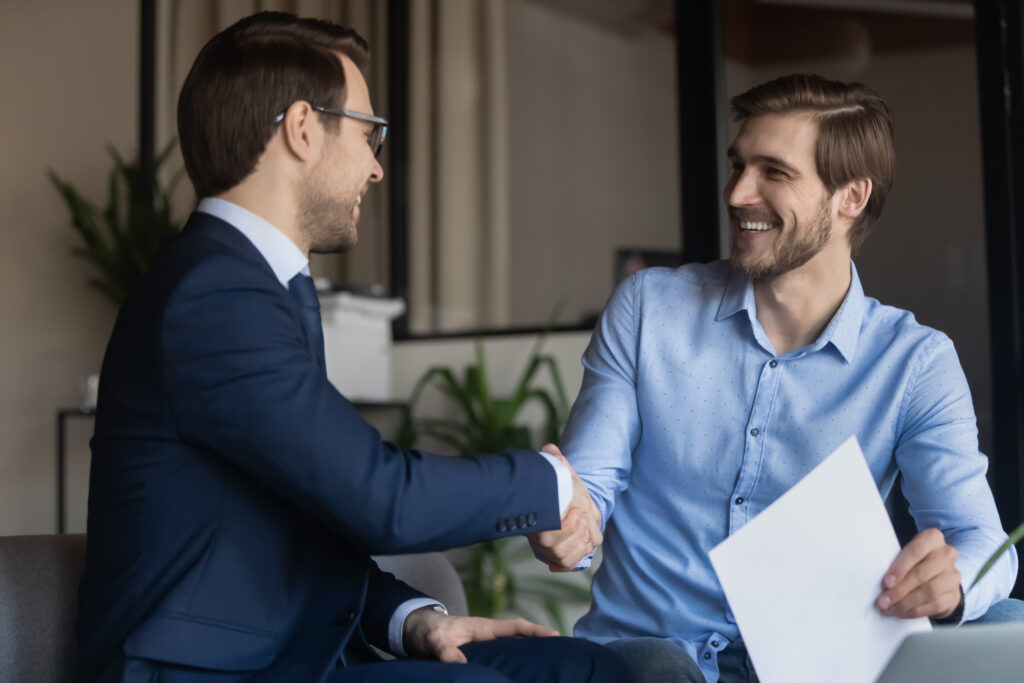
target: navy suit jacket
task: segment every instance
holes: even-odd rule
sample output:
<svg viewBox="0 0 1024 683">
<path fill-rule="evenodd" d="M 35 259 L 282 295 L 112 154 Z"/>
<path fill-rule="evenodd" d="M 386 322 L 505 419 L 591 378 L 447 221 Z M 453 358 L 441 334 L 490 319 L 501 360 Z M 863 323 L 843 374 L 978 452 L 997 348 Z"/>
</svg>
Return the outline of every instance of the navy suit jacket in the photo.
<svg viewBox="0 0 1024 683">
<path fill-rule="evenodd" d="M 90 482 L 87 562 L 79 596 L 79 681 L 321 680 L 335 667 L 372 659 L 367 643 L 387 648 L 387 624 L 396 606 L 420 594 L 375 566 L 369 555 L 439 550 L 518 533 L 506 520 L 529 518 L 532 532 L 559 526 L 556 478 L 550 465 L 534 452 L 515 452 L 461 459 L 398 449 L 385 442 L 329 382 L 309 346 L 300 308 L 253 245 L 237 230 L 215 217 L 197 213 L 163 251 L 146 279 L 121 308 L 102 366 Z"/>
</svg>

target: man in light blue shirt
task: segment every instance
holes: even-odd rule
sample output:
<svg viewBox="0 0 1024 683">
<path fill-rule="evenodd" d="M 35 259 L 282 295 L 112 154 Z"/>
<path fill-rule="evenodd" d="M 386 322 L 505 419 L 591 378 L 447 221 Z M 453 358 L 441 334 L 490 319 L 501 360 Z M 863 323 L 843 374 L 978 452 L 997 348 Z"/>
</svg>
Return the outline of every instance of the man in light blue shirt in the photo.
<svg viewBox="0 0 1024 683">
<path fill-rule="evenodd" d="M 894 165 L 892 114 L 878 96 L 862 86 L 793 75 L 758 87 L 733 99 L 733 111 L 743 126 L 728 152 L 733 171 L 725 189 L 733 240 L 730 262 L 641 271 L 623 283 L 609 301 L 583 359 L 586 374 L 562 441 L 565 454 L 587 483 L 606 524 L 604 560 L 593 582 L 594 605 L 575 627 L 578 636 L 609 644 L 630 660 L 639 681 L 756 681 L 735 621 L 708 558 L 708 551 L 764 510 L 851 435 L 857 436 L 881 494 L 887 496 L 899 472 L 920 533 L 903 549 L 881 581 L 876 607 L 888 616 L 960 623 L 1020 610 L 1021 602 L 1005 601 L 1018 570 L 1012 549 L 971 592 L 965 590 L 987 556 L 1006 539 L 985 476 L 988 461 L 978 450 L 975 418 L 968 386 L 949 337 L 917 323 L 911 314 L 866 298 L 851 258 L 882 211 Z M 536 553 L 555 570 L 576 566 L 581 529 L 542 533 L 531 538 Z"/>
</svg>

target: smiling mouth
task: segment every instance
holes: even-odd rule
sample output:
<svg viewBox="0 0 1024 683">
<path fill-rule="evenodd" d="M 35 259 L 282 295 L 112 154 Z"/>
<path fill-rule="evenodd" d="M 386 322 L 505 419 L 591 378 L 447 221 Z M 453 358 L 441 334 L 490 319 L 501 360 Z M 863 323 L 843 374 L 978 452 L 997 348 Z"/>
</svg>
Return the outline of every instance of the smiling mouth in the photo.
<svg viewBox="0 0 1024 683">
<path fill-rule="evenodd" d="M 766 222 L 746 221 L 739 221 L 739 228 L 744 231 L 759 232 L 767 231 L 775 227 L 774 224 Z"/>
</svg>

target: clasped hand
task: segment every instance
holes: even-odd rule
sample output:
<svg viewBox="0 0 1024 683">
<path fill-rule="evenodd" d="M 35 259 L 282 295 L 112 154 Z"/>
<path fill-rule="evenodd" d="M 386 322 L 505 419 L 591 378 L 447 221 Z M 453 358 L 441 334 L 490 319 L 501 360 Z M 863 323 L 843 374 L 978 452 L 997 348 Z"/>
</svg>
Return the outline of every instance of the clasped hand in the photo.
<svg viewBox="0 0 1024 683">
<path fill-rule="evenodd" d="M 572 571 L 581 559 L 592 553 L 603 541 L 601 530 L 601 516 L 590 495 L 587 487 L 556 446 L 548 444 L 541 450 L 558 458 L 569 468 L 573 483 L 573 496 L 562 522 L 560 529 L 530 534 L 527 537 L 536 557 L 546 563 L 551 571 L 556 572 Z"/>
<path fill-rule="evenodd" d="M 557 631 L 538 625 L 521 618 L 497 619 L 451 616 L 428 607 L 412 611 L 406 619 L 403 631 L 403 646 L 407 655 L 431 658 L 450 663 L 466 663 L 466 657 L 459 648 L 466 643 L 512 637 L 544 637 L 560 635 Z"/>
<path fill-rule="evenodd" d="M 961 585 L 961 575 L 955 566 L 957 550 L 945 542 L 944 536 L 940 530 L 931 527 L 919 533 L 901 551 L 886 573 L 882 581 L 883 590 L 875 604 L 884 615 L 905 618 L 929 617 L 939 619 L 949 617 L 957 609 L 963 596 Z"/>
</svg>

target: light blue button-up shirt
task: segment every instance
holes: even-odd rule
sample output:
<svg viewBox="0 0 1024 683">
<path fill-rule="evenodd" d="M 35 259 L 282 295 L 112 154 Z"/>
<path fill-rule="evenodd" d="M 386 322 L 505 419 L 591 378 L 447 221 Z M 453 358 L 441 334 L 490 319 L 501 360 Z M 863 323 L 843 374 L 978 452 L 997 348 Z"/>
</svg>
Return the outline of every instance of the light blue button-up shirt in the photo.
<svg viewBox="0 0 1024 683">
<path fill-rule="evenodd" d="M 919 528 L 938 527 L 959 553 L 957 564 L 966 589 L 987 557 L 1006 539 L 986 480 L 987 458 L 978 452 L 975 417 L 967 383 L 949 337 L 917 323 L 911 314 L 865 297 L 855 267 L 849 292 L 835 316 L 812 345 L 778 356 L 757 319 L 752 283 L 723 263 L 643 270 L 619 286 L 604 312 L 582 360 L 586 374 L 562 441 L 564 452 L 587 483 L 606 522 L 604 560 L 593 582 L 594 605 L 576 626 L 575 635 L 602 642 L 624 637 L 659 636 L 679 643 L 700 666 L 709 683 L 718 681 L 717 653 L 741 636 L 708 557 L 708 551 L 771 504 L 851 435 L 857 436 L 882 497 L 887 496 L 899 471 L 904 474 L 903 490 Z M 991 604 L 1008 595 L 1017 571 L 1017 557 L 1011 550 L 965 598 L 965 621 L 981 616 Z M 750 558 L 750 571 L 757 572 L 757 558 Z M 813 601 L 813 594 L 793 598 Z"/>
</svg>

